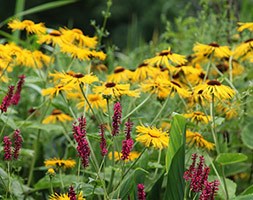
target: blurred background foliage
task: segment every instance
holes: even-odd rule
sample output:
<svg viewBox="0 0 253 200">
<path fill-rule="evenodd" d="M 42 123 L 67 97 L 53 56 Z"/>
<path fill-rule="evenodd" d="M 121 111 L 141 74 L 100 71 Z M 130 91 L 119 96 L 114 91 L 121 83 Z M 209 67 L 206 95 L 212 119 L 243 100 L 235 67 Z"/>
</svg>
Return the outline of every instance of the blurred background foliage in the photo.
<svg viewBox="0 0 253 200">
<path fill-rule="evenodd" d="M 111 35 L 104 39 L 103 43 L 114 45 L 118 47 L 121 51 L 127 50 L 129 51 L 146 43 L 151 41 L 155 43 L 162 40 L 173 44 L 171 45 L 178 50 L 187 37 L 189 48 L 193 45 L 189 41 L 196 41 L 196 37 L 200 43 L 203 40 L 218 40 L 231 42 L 229 35 L 230 25 L 235 25 L 235 21 L 252 21 L 253 15 L 253 0 L 244 0 L 242 1 L 234 0 L 159 0 L 155 1 L 151 0 L 140 1 L 132 0 L 125 1 L 121 0 L 113 0 L 111 10 L 111 15 L 108 20 L 106 28 Z M 101 12 L 106 9 L 106 0 L 80 0 L 70 4 L 60 7 L 24 16 L 23 18 L 32 20 L 36 22 L 44 22 L 47 27 L 56 28 L 66 26 L 69 28 L 79 28 L 83 30 L 86 35 L 95 35 L 95 29 L 91 24 L 91 20 L 95 20 L 97 25 L 101 25 L 103 20 L 103 16 Z M 14 15 L 16 3 L 23 0 L 10 1 L 0 0 L 0 22 L 9 17 Z M 34 0 L 32 1 L 25 1 L 24 10 L 52 1 L 53 0 Z M 223 37 L 223 39 L 219 38 L 215 38 L 215 36 Z M 9 31 L 5 26 L 4 31 Z"/>
</svg>

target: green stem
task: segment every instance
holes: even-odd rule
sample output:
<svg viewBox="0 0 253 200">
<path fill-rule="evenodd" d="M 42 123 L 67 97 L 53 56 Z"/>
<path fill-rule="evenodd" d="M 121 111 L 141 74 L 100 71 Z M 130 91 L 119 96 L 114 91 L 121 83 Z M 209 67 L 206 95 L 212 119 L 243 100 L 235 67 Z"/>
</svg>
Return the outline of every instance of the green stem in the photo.
<svg viewBox="0 0 253 200">
<path fill-rule="evenodd" d="M 158 160 L 157 161 L 157 165 L 159 165 L 161 160 L 161 157 L 162 149 L 159 149 Z M 156 169 L 153 177 L 156 178 L 158 171 L 159 170 L 158 167 Z"/>
<path fill-rule="evenodd" d="M 67 128 L 65 126 L 63 122 L 60 122 L 65 131 L 63 131 L 63 133 L 66 138 L 71 145 L 72 147 L 76 148 L 75 144 L 74 143 L 68 134 Z"/>
<path fill-rule="evenodd" d="M 152 93 L 150 93 L 139 105 L 135 107 L 132 111 L 122 118 L 122 122 L 123 121 L 126 119 L 132 114 L 136 111 L 147 102 L 147 101 L 152 95 Z"/>
<path fill-rule="evenodd" d="M 209 61 L 207 67 L 206 73 L 204 78 L 203 81 L 204 82 L 205 82 L 207 78 L 210 71 L 210 68 L 212 63 L 213 53 L 210 55 Z"/>
<path fill-rule="evenodd" d="M 15 15 L 23 11 L 24 11 L 25 5 L 25 0 L 16 0 L 15 11 Z M 14 32 L 13 35 L 16 39 L 19 39 L 20 35 L 20 31 L 18 30 Z M 20 19 L 18 20 L 22 20 L 22 16 L 20 16 L 16 18 Z"/>
<path fill-rule="evenodd" d="M 169 98 L 169 96 L 168 96 L 164 103 L 159 111 L 156 116 L 151 123 L 150 126 L 154 125 L 153 124 L 158 118 L 159 117 L 166 106 L 168 102 Z"/>
<path fill-rule="evenodd" d="M 225 200 L 228 200 L 229 199 L 228 190 L 225 178 L 224 166 L 221 165 L 222 176 L 224 184 L 225 192 Z"/>
<path fill-rule="evenodd" d="M 219 144 L 216 136 L 215 125 L 215 120 L 214 105 L 214 94 L 212 94 L 212 99 L 210 105 L 210 113 L 212 121 L 211 122 L 211 130 L 213 138 L 215 143 L 217 154 L 221 153 L 220 152 Z"/>
<path fill-rule="evenodd" d="M 60 167 L 59 172 L 60 181 L 62 190 L 63 191 L 65 186 L 64 185 L 62 177 L 62 169 Z"/>
<path fill-rule="evenodd" d="M 233 68 L 233 57 L 232 54 L 229 58 L 229 79 L 232 84 L 233 81 L 233 76 L 232 72 Z"/>
<path fill-rule="evenodd" d="M 74 118 L 75 118 L 76 121 L 77 119 L 77 118 L 74 112 L 73 111 L 72 107 L 70 106 L 68 101 L 65 97 L 61 91 L 60 94 L 67 105 L 69 110 Z"/>
<path fill-rule="evenodd" d="M 11 182 L 10 167 L 10 161 L 7 161 L 7 166 L 8 180 L 8 187 L 6 193 L 6 199 L 8 196 L 8 192 L 11 196 Z"/>
<path fill-rule="evenodd" d="M 111 191 L 113 184 L 113 183 L 115 172 L 114 165 L 115 167 L 115 154 L 114 156 L 115 150 L 115 145 L 114 138 L 112 138 L 113 145 L 112 146 L 112 170 L 109 182 L 108 189 L 109 193 Z"/>
</svg>

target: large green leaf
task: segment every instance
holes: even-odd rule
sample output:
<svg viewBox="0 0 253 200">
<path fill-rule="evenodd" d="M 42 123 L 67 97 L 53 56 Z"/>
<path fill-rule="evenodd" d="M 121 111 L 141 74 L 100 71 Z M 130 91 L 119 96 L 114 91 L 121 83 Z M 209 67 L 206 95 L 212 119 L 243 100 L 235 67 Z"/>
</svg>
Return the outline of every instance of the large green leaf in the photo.
<svg viewBox="0 0 253 200">
<path fill-rule="evenodd" d="M 250 186 L 244 190 L 241 194 L 244 195 L 253 194 L 253 185 Z"/>
<path fill-rule="evenodd" d="M 171 130 L 170 133 L 170 139 L 168 148 L 166 156 L 166 164 L 167 178 L 167 182 L 164 199 L 175 199 L 180 200 L 184 198 L 184 193 L 185 183 L 183 177 L 184 172 L 185 168 L 184 164 L 185 162 L 185 138 L 186 126 L 186 122 L 185 118 L 179 115 L 174 115 L 173 117 Z"/>
<path fill-rule="evenodd" d="M 238 196 L 232 199 L 233 200 L 252 200 L 253 198 L 253 194 L 249 194 L 249 195 Z"/>
<path fill-rule="evenodd" d="M 253 123 L 248 124 L 245 128 L 244 126 L 244 129 L 242 131 L 241 137 L 244 144 L 246 146 L 251 149 L 253 149 Z"/>
<path fill-rule="evenodd" d="M 246 161 L 248 157 L 244 154 L 240 153 L 222 153 L 217 156 L 216 162 L 222 165 L 228 165 L 236 163 Z"/>
</svg>

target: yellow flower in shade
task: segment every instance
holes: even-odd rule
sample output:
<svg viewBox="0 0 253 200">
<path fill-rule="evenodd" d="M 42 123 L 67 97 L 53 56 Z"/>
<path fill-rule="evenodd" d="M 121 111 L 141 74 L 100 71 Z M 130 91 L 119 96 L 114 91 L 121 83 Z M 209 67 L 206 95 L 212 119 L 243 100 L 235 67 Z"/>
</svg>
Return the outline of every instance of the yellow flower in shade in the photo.
<svg viewBox="0 0 253 200">
<path fill-rule="evenodd" d="M 241 32 L 246 29 L 252 32 L 253 30 L 253 22 L 247 22 L 245 23 L 239 22 L 237 23 L 239 27 L 237 29 L 238 32 Z"/>
<path fill-rule="evenodd" d="M 82 30 L 75 28 L 70 30 L 66 28 L 60 28 L 60 31 L 63 35 L 63 39 L 65 42 L 66 43 L 70 43 L 75 45 L 79 47 L 82 47 L 95 48 L 97 44 L 97 38 L 95 37 L 89 37 L 84 35 L 82 31 Z"/>
<path fill-rule="evenodd" d="M 199 73 L 199 70 L 193 67 L 194 66 L 187 65 L 181 64 L 183 65 L 179 65 L 175 66 L 175 67 L 172 73 L 174 77 L 176 75 L 187 76 L 189 74 L 195 74 Z"/>
<path fill-rule="evenodd" d="M 215 145 L 213 143 L 209 142 L 206 140 L 204 138 L 201 134 L 196 132 L 192 132 L 188 130 L 186 132 L 186 142 L 190 147 L 194 146 L 198 148 L 203 148 L 209 150 L 213 150 Z"/>
<path fill-rule="evenodd" d="M 89 60 L 93 58 L 97 58 L 101 60 L 104 60 L 106 58 L 106 54 L 105 54 L 101 51 L 89 50 L 91 49 L 86 48 L 82 48 L 75 45 L 66 43 L 62 43 L 61 45 L 60 43 L 60 51 L 66 54 L 71 54 L 69 55 L 73 58 L 76 58 L 80 60 Z"/>
<path fill-rule="evenodd" d="M 132 76 L 131 80 L 134 82 L 141 82 L 149 78 L 150 77 L 152 77 L 156 72 L 157 70 L 158 69 L 151 66 L 146 63 L 141 63 L 135 70 L 132 74 Z"/>
<path fill-rule="evenodd" d="M 194 90 L 197 94 L 198 93 L 201 91 L 203 92 L 200 92 L 204 95 L 207 100 L 211 100 L 213 94 L 217 99 L 223 100 L 226 99 L 230 99 L 235 95 L 235 91 L 228 86 L 224 85 L 222 85 L 219 81 L 215 80 L 210 80 L 205 83 L 199 85 L 194 88 Z"/>
<path fill-rule="evenodd" d="M 87 98 L 90 104 L 93 109 L 95 108 L 96 109 L 103 109 L 101 110 L 105 111 L 107 107 L 107 104 L 106 99 L 103 98 L 101 94 L 89 94 L 88 93 Z M 86 103 L 86 102 L 86 101 L 83 97 L 81 102 L 77 104 L 77 108 L 83 108 L 85 104 L 86 104 L 86 111 L 91 109 L 89 107 Z"/>
<path fill-rule="evenodd" d="M 228 120 L 234 119 L 234 118 L 238 117 L 238 112 L 240 109 L 240 104 L 239 106 L 238 102 L 232 102 L 232 103 L 228 101 L 224 101 L 226 102 L 220 102 L 217 106 L 216 108 L 219 113 L 224 116 L 225 114 L 225 118 Z"/>
<path fill-rule="evenodd" d="M 171 50 L 171 48 L 166 49 L 168 50 L 164 50 L 159 53 L 157 53 L 155 57 L 148 59 L 147 58 L 144 62 L 152 66 L 154 66 L 158 67 L 165 66 L 171 71 L 173 71 L 175 65 L 179 65 L 183 64 L 187 62 L 186 57 L 182 55 L 174 53 Z"/>
<path fill-rule="evenodd" d="M 167 148 L 168 147 L 169 139 L 168 133 L 163 131 L 162 130 L 155 127 L 149 127 L 141 126 L 137 126 L 136 128 L 136 132 L 140 133 L 136 136 L 136 141 L 137 141 L 141 143 L 145 146 L 148 147 L 153 147 L 159 149 Z"/>
<path fill-rule="evenodd" d="M 39 34 L 44 33 L 46 32 L 46 28 L 43 23 L 41 23 L 35 24 L 33 21 L 29 20 L 25 20 L 21 22 L 20 20 L 15 19 L 8 23 L 9 29 L 10 27 L 13 31 L 16 30 L 26 30 L 27 33 L 31 33 L 34 34 L 32 33 Z"/>
<path fill-rule="evenodd" d="M 64 160 L 56 158 L 52 158 L 54 159 L 49 159 L 44 161 L 45 166 L 48 167 L 57 167 L 66 169 L 67 168 L 71 168 L 75 167 L 76 163 L 76 161 L 72 159 L 66 159 Z"/>
<path fill-rule="evenodd" d="M 56 194 L 50 195 L 49 200 L 71 200 L 68 194 L 60 194 L 54 193 Z M 84 196 L 83 198 L 83 194 L 81 191 L 80 193 L 76 195 L 76 200 L 85 200 Z"/>
<path fill-rule="evenodd" d="M 205 115 L 205 113 L 198 111 L 194 111 L 196 112 L 189 113 L 182 115 L 186 118 L 190 118 L 192 123 L 193 122 L 199 123 L 199 122 L 207 124 L 211 119 L 212 118 L 208 115 Z"/>
<path fill-rule="evenodd" d="M 176 92 L 179 96 L 183 97 L 187 97 L 189 96 L 189 92 L 185 89 L 183 88 L 181 84 L 175 81 L 170 81 L 161 76 L 156 77 L 158 78 L 150 79 L 146 80 L 145 82 L 141 84 L 142 91 L 147 92 L 154 93 L 152 94 L 157 94 L 158 98 L 162 98 L 161 99 L 165 98 L 170 95 L 173 96 Z"/>
<path fill-rule="evenodd" d="M 233 56 L 237 59 L 242 57 L 246 57 L 247 59 L 247 55 L 251 53 L 252 53 L 253 49 L 252 46 L 253 48 L 253 38 L 249 39 L 245 41 L 237 46 L 236 47 L 233 53 Z"/>
<path fill-rule="evenodd" d="M 225 57 L 229 57 L 231 54 L 231 52 L 228 46 L 221 46 L 218 44 L 214 42 L 206 45 L 207 44 L 196 43 L 193 48 L 193 50 L 196 54 L 197 55 L 205 55 L 205 57 L 210 55 L 213 54 L 213 57 L 221 58 Z"/>
<path fill-rule="evenodd" d="M 191 107 L 195 105 L 195 104 L 199 104 L 203 106 L 207 105 L 207 102 L 208 104 L 210 99 L 206 99 L 206 95 L 203 94 L 203 89 L 196 90 L 196 87 L 195 89 L 187 99 L 188 99 L 188 103 L 189 107 Z"/>
<path fill-rule="evenodd" d="M 60 31 L 56 30 L 52 30 L 47 34 L 42 34 L 38 35 L 38 41 L 36 41 L 40 44 L 44 44 L 42 43 L 48 44 L 52 44 L 53 46 L 58 45 L 60 45 L 64 43 L 64 41 L 62 40 L 64 40 L 62 35 Z"/>
<path fill-rule="evenodd" d="M 185 77 L 188 82 L 193 86 L 197 85 L 203 82 L 206 75 L 206 73 L 202 70 L 204 69 L 199 68 L 197 70 L 196 68 L 196 73 L 190 73 L 185 76 L 187 77 Z"/>
<path fill-rule="evenodd" d="M 242 74 L 244 71 L 244 67 L 241 65 L 240 64 L 237 60 L 233 59 L 232 62 L 232 73 L 234 76 Z M 216 66 L 220 72 L 225 73 L 229 73 L 229 63 L 228 58 L 225 58 L 222 62 L 216 65 Z M 217 71 L 216 70 L 212 70 L 211 73 L 213 75 L 218 75 Z"/>
<path fill-rule="evenodd" d="M 121 66 L 117 66 L 114 70 L 114 72 L 112 74 L 108 75 L 107 80 L 107 82 L 111 82 L 118 83 L 123 82 L 121 83 L 128 82 L 130 80 L 132 76 L 132 72 L 131 71 L 126 69 Z"/>
<path fill-rule="evenodd" d="M 130 90 L 130 84 L 119 84 L 112 82 L 104 82 L 102 86 L 98 86 L 94 87 L 93 92 L 99 94 L 103 94 L 101 95 L 110 97 L 111 96 L 117 98 L 121 97 L 122 95 L 126 95 L 132 97 L 139 97 L 139 92 L 136 90 Z"/>
<path fill-rule="evenodd" d="M 54 109 L 51 114 L 52 115 L 47 116 L 42 122 L 44 124 L 55 123 L 59 121 L 62 122 L 71 121 L 74 119 L 68 115 L 65 114 L 61 111 L 57 109 Z"/>
<path fill-rule="evenodd" d="M 69 84 L 70 85 L 74 88 L 78 88 L 80 84 L 84 84 L 83 85 L 87 84 L 91 84 L 98 81 L 98 77 L 92 74 L 87 74 L 85 75 L 81 73 L 67 72 L 69 73 L 63 74 L 61 81 L 61 83 L 65 84 Z"/>
<path fill-rule="evenodd" d="M 125 162 L 133 161 L 139 157 L 140 155 L 140 153 L 136 151 L 131 151 L 129 155 L 128 159 L 125 160 Z M 121 160 L 122 154 L 121 152 L 115 151 L 114 154 L 114 160 L 117 161 Z M 109 159 L 112 160 L 112 152 L 109 152 L 108 155 Z"/>
<path fill-rule="evenodd" d="M 69 91 L 73 89 L 74 88 L 70 85 L 64 85 L 61 84 L 57 85 L 53 87 L 45 89 L 41 89 L 43 90 L 41 92 L 43 96 L 50 96 L 50 98 L 52 98 L 56 96 L 58 96 L 58 94 L 62 91 Z"/>
</svg>

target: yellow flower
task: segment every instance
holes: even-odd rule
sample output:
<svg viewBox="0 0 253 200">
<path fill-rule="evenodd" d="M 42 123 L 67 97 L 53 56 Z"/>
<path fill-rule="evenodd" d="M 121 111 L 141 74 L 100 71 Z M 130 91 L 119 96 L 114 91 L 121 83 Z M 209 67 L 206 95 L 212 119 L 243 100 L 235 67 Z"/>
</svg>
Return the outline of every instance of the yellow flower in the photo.
<svg viewBox="0 0 253 200">
<path fill-rule="evenodd" d="M 225 115 L 225 118 L 228 120 L 230 120 L 234 118 L 238 117 L 238 111 L 240 110 L 240 106 L 238 102 L 232 102 L 232 103 L 228 101 L 224 101 L 226 102 L 221 102 L 217 105 L 217 109 L 218 111 L 221 115 Z"/>
<path fill-rule="evenodd" d="M 141 126 L 137 126 L 136 128 L 136 132 L 140 133 L 136 136 L 136 141 L 140 142 L 145 145 L 143 146 L 149 147 L 153 146 L 152 147 L 160 149 L 166 148 L 168 147 L 169 139 L 168 133 L 156 128 L 157 127 L 149 127 Z"/>
<path fill-rule="evenodd" d="M 125 162 L 133 161 L 133 160 L 137 159 L 140 155 L 140 153 L 136 151 L 131 151 L 129 155 L 128 159 L 125 160 Z M 114 152 L 114 160 L 117 161 L 121 160 L 122 154 L 121 152 L 115 151 Z M 112 152 L 109 152 L 108 155 L 109 159 L 112 160 Z"/>
<path fill-rule="evenodd" d="M 106 82 L 101 86 L 96 86 L 93 90 L 94 93 L 103 94 L 101 95 L 110 97 L 111 96 L 117 98 L 122 97 L 120 96 L 125 95 L 133 97 L 139 97 L 139 92 L 135 90 L 130 90 L 130 84 L 119 84 L 112 82 Z"/>
<path fill-rule="evenodd" d="M 171 48 L 166 49 L 168 50 L 164 50 L 159 53 L 154 57 L 149 59 L 146 59 L 144 62 L 150 65 L 158 67 L 166 66 L 170 71 L 173 71 L 173 66 L 178 65 L 179 65 L 183 64 L 188 61 L 186 60 L 185 56 L 174 53 L 171 50 Z"/>
<path fill-rule="evenodd" d="M 68 194 L 60 194 L 54 193 L 56 194 L 50 195 L 49 200 L 70 200 L 70 198 Z M 77 198 L 75 199 L 80 200 L 85 200 L 84 196 L 83 198 L 83 194 L 81 191 L 78 195 L 77 193 Z"/>
<path fill-rule="evenodd" d="M 84 84 L 82 85 L 88 84 L 92 84 L 93 82 L 97 82 L 98 80 L 97 76 L 96 76 L 92 74 L 87 74 L 85 75 L 81 73 L 77 73 L 71 72 L 72 73 L 67 73 L 62 76 L 61 83 L 66 84 L 72 85 L 73 88 L 78 88 L 80 84 Z"/>
<path fill-rule="evenodd" d="M 186 118 L 190 118 L 191 120 L 191 122 L 195 122 L 197 123 L 201 122 L 207 124 L 211 119 L 212 118 L 208 115 L 205 115 L 205 113 L 199 111 L 195 111 L 195 112 L 182 115 Z"/>
<path fill-rule="evenodd" d="M 209 142 L 203 138 L 203 137 L 200 133 L 194 132 L 192 132 L 188 130 L 186 132 L 186 142 L 190 147 L 195 146 L 198 148 L 204 148 L 208 150 L 213 150 L 215 145 L 213 143 Z"/>
<path fill-rule="evenodd" d="M 40 44 L 44 44 L 42 43 L 48 44 L 52 44 L 53 46 L 58 45 L 60 45 L 64 43 L 63 38 L 63 37 L 60 31 L 56 30 L 52 30 L 47 34 L 42 34 L 38 35 L 38 41 L 36 41 Z"/>
<path fill-rule="evenodd" d="M 131 71 L 126 69 L 121 66 L 117 66 L 114 70 L 114 72 L 112 74 L 108 75 L 107 80 L 107 82 L 115 82 L 113 83 L 127 82 L 131 79 L 132 75 L 132 72 Z"/>
<path fill-rule="evenodd" d="M 58 109 L 54 109 L 51 114 L 52 115 L 47 116 L 42 122 L 43 124 L 56 123 L 58 121 L 62 122 L 71 121 L 74 119 L 68 115 L 67 115 L 63 113 L 59 110 Z"/>
<path fill-rule="evenodd" d="M 64 35 L 63 36 L 65 43 L 70 43 L 76 45 L 81 48 L 82 47 L 95 48 L 97 44 L 97 38 L 95 37 L 90 37 L 83 35 L 83 34 L 82 30 L 75 28 L 70 30 L 66 28 L 60 28 L 60 32 Z"/>
<path fill-rule="evenodd" d="M 66 168 L 64 169 L 68 168 L 72 168 L 75 167 L 76 163 L 76 161 L 72 159 L 62 160 L 63 159 L 54 158 L 53 159 L 49 159 L 44 161 L 45 166 L 48 167 L 53 167 Z"/>
<path fill-rule="evenodd" d="M 89 94 L 88 93 L 87 98 L 90 104 L 93 109 L 95 108 L 96 109 L 103 109 L 101 110 L 105 111 L 107 107 L 107 104 L 106 99 L 103 98 L 101 94 Z M 81 102 L 77 104 L 77 108 L 83 108 L 86 103 L 86 101 L 83 97 Z M 89 106 L 87 104 L 86 107 L 86 111 L 90 110 Z"/>
<path fill-rule="evenodd" d="M 210 56 L 212 53 L 213 55 L 213 57 L 221 58 L 225 57 L 229 57 L 231 54 L 231 52 L 228 46 L 221 46 L 218 44 L 214 42 L 213 43 L 207 44 L 196 43 L 193 48 L 193 51 L 198 54 L 195 55 L 202 54 L 200 55 Z"/>
<path fill-rule="evenodd" d="M 252 32 L 253 30 L 253 22 L 245 22 L 247 23 L 238 22 L 238 26 L 239 26 L 237 29 L 238 32 L 242 32 L 243 30 L 247 29 Z"/>
<path fill-rule="evenodd" d="M 161 76 L 156 77 L 158 78 L 149 79 L 145 81 L 145 82 L 141 84 L 141 87 L 144 92 L 149 92 L 155 94 L 157 94 L 158 98 L 164 99 L 165 98 L 170 95 L 173 96 L 176 92 L 179 96 L 183 97 L 187 97 L 189 96 L 189 92 L 181 86 L 181 84 L 175 81 L 170 81 Z"/>
<path fill-rule="evenodd" d="M 60 84 L 58 85 L 57 85 L 53 87 L 45 89 L 41 89 L 43 90 L 41 92 L 43 96 L 48 96 L 49 94 L 50 98 L 52 98 L 56 96 L 62 91 L 69 91 L 73 89 L 74 88 L 70 85 L 64 85 Z"/>
<path fill-rule="evenodd" d="M 151 66 L 146 63 L 141 63 L 135 70 L 132 74 L 132 79 L 130 79 L 134 82 L 141 82 L 149 78 L 150 77 L 152 77 L 156 72 L 157 70 L 158 69 Z"/>
<path fill-rule="evenodd" d="M 104 60 L 106 58 L 106 54 L 105 54 L 101 51 L 99 51 L 91 50 L 87 48 L 82 48 L 75 45 L 66 43 L 62 43 L 61 45 L 60 43 L 60 48 L 61 52 L 68 54 L 70 54 L 72 58 L 76 58 L 80 60 L 90 60 L 92 58 L 97 58 L 101 60 Z"/>
<path fill-rule="evenodd" d="M 206 99 L 206 95 L 203 94 L 203 89 L 198 89 L 198 91 L 195 87 L 195 89 L 188 98 L 188 103 L 190 108 L 191 107 L 195 105 L 195 104 L 199 104 L 203 106 L 205 106 L 210 99 Z"/>
<path fill-rule="evenodd" d="M 229 87 L 225 85 L 222 85 L 219 81 L 215 80 L 210 80 L 205 83 L 199 85 L 194 88 L 194 90 L 197 94 L 198 93 L 201 91 L 202 95 L 204 95 L 207 100 L 211 100 L 213 94 L 217 99 L 230 99 L 235 95 L 235 91 Z"/>
<path fill-rule="evenodd" d="M 253 39 L 251 39 L 253 38 L 249 39 L 245 41 L 237 46 L 236 47 L 233 53 L 233 56 L 237 59 L 243 57 L 248 57 L 246 56 L 250 53 L 252 53 L 253 47 L 252 49 L 253 45 Z"/>
<path fill-rule="evenodd" d="M 20 20 L 15 19 L 8 23 L 9 29 L 10 27 L 13 31 L 16 30 L 26 30 L 27 33 L 33 33 L 38 34 L 45 33 L 46 31 L 46 29 L 43 23 L 35 24 L 33 21 L 29 20 L 25 20 L 21 22 Z"/>
<path fill-rule="evenodd" d="M 54 169 L 53 168 L 49 168 L 47 172 L 48 175 L 52 178 L 54 175 L 55 177 L 55 173 L 56 174 Z"/>
</svg>

